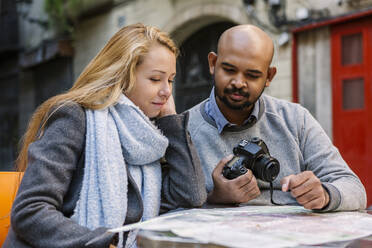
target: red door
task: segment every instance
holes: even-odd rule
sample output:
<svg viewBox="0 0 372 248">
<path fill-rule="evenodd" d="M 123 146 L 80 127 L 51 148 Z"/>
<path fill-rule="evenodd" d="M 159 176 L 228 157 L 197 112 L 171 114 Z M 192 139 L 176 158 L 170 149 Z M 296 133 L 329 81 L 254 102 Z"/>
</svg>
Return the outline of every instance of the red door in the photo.
<svg viewBox="0 0 372 248">
<path fill-rule="evenodd" d="M 368 17 L 358 20 L 331 26 L 332 83 L 333 87 L 332 91 L 333 95 L 333 135 L 334 143 L 339 149 L 343 157 L 356 174 L 357 174 L 366 188 L 367 194 L 368 206 L 372 205 L 372 17 Z"/>
</svg>

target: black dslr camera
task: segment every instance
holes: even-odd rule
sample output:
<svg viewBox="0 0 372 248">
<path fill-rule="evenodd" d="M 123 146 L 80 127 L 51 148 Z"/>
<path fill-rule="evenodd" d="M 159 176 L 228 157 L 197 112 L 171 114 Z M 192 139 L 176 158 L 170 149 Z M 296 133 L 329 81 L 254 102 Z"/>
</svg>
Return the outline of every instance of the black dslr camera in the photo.
<svg viewBox="0 0 372 248">
<path fill-rule="evenodd" d="M 249 168 L 252 171 L 254 176 L 258 179 L 268 182 L 272 182 L 276 178 L 279 173 L 280 169 L 280 165 L 277 159 L 270 156 L 269 151 L 264 141 L 257 137 L 250 139 L 250 141 L 242 140 L 237 146 L 233 148 L 234 157 L 224 166 L 222 174 L 225 178 L 229 179 L 233 179 L 237 177 L 246 173 Z"/>
</svg>

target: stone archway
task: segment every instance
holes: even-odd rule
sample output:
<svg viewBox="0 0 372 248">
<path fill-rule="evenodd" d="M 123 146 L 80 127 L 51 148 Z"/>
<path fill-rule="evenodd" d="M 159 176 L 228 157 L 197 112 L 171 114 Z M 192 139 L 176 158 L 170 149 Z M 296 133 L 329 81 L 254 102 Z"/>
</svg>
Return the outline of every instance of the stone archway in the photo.
<svg viewBox="0 0 372 248">
<path fill-rule="evenodd" d="M 234 23 L 226 21 L 211 24 L 200 29 L 187 38 L 180 47 L 180 55 L 177 62 L 177 72 L 175 88 L 174 92 L 177 110 L 179 113 L 191 107 L 205 99 L 209 96 L 211 88 L 213 87 L 213 81 L 211 76 L 210 76 L 207 56 L 210 51 L 216 51 L 218 38 L 225 30 L 235 25 Z"/>
<path fill-rule="evenodd" d="M 191 35 L 202 28 L 217 22 L 231 22 L 237 24 L 249 23 L 250 21 L 242 1 L 234 1 L 227 0 L 219 2 L 208 2 L 206 1 L 192 2 L 185 4 L 186 1 L 182 1 L 183 5 L 178 7 L 171 18 L 166 23 L 166 25 L 162 26 L 162 30 L 172 34 L 172 38 L 180 44 Z"/>
<path fill-rule="evenodd" d="M 177 111 L 181 112 L 189 108 L 208 97 L 213 84 L 209 73 L 207 55 L 211 50 L 216 50 L 217 41 L 221 33 L 228 28 L 237 24 L 250 23 L 249 19 L 244 8 L 243 2 L 237 1 L 233 3 L 227 2 L 201 2 L 197 4 L 186 4 L 178 9 L 167 23 L 162 29 L 168 32 L 180 47 L 181 54 L 177 62 L 177 72 L 176 83 L 173 91 L 176 103 Z"/>
</svg>

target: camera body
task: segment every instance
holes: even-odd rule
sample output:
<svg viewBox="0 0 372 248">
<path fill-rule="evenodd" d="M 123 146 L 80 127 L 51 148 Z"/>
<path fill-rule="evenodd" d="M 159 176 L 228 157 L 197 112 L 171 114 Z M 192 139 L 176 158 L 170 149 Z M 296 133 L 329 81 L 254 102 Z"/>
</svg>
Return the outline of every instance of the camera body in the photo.
<svg viewBox="0 0 372 248">
<path fill-rule="evenodd" d="M 237 177 L 246 173 L 250 169 L 253 173 L 256 178 L 268 182 L 272 182 L 276 178 L 279 173 L 280 169 L 280 165 L 278 160 L 270 156 L 269 150 L 263 140 L 257 137 L 253 137 L 250 141 L 246 140 L 242 140 L 237 146 L 233 148 L 234 157 L 224 166 L 222 173 L 225 178 L 229 179 L 233 179 Z"/>
</svg>

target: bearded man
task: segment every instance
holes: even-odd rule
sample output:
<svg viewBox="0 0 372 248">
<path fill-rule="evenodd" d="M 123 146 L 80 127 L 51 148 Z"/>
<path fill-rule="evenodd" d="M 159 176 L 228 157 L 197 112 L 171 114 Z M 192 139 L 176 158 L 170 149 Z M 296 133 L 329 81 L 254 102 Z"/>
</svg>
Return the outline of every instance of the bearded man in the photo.
<svg viewBox="0 0 372 248">
<path fill-rule="evenodd" d="M 223 167 L 231 159 L 232 148 L 238 144 L 240 140 L 258 137 L 264 141 L 270 150 L 270 154 L 280 162 L 280 173 L 273 182 L 273 201 L 279 204 L 286 205 L 297 204 L 309 209 L 325 211 L 366 209 L 366 193 L 364 187 L 358 177 L 352 172 L 319 124 L 306 109 L 297 104 L 282 100 L 263 94 L 265 88 L 269 86 L 276 73 L 276 68 L 271 65 L 274 52 L 273 41 L 264 31 L 253 25 L 239 25 L 226 30 L 219 39 L 217 53 L 210 52 L 208 56 L 210 72 L 214 80 L 214 86 L 209 98 L 189 110 L 190 114 L 188 129 L 201 161 L 205 177 L 209 203 L 249 203 L 272 204 L 269 183 L 255 178 L 251 170 L 231 180 L 225 178 L 222 174 Z"/>
</svg>

